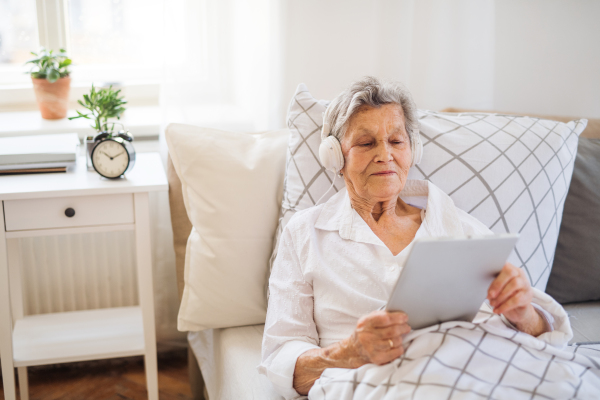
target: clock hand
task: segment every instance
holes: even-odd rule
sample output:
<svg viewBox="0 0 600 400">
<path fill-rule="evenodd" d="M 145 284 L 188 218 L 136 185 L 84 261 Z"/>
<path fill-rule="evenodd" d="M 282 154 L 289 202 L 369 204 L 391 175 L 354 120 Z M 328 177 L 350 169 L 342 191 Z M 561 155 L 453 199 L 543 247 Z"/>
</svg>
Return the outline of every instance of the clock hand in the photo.
<svg viewBox="0 0 600 400">
<path fill-rule="evenodd" d="M 112 157 L 113 158 L 115 158 L 121 155 L 122 154 L 124 154 L 124 151 L 122 151 L 122 152 Z"/>
<path fill-rule="evenodd" d="M 102 153 L 108 157 L 112 160 L 114 157 L 112 157 L 103 151 L 100 152 Z"/>
</svg>

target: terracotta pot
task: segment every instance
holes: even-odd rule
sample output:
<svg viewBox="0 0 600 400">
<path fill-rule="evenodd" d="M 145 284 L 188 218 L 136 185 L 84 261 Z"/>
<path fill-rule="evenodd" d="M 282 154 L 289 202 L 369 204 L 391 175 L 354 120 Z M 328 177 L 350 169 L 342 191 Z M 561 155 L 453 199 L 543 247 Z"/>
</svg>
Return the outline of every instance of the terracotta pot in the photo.
<svg viewBox="0 0 600 400">
<path fill-rule="evenodd" d="M 71 77 L 65 77 L 59 79 L 53 83 L 51 83 L 45 79 L 32 78 L 33 85 L 38 105 L 43 119 L 58 119 L 65 118 L 67 114 Z"/>
</svg>

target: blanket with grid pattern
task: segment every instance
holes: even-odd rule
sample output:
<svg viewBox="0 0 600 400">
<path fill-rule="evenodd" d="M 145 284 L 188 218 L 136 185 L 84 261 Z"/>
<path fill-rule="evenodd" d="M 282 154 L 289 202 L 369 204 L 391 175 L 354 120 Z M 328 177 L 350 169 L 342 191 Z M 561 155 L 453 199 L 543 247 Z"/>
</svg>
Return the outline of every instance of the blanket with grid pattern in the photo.
<svg viewBox="0 0 600 400">
<path fill-rule="evenodd" d="M 440 324 L 410 333 L 404 340 L 405 352 L 403 356 L 388 364 L 381 366 L 369 364 L 357 369 L 327 369 L 315 383 L 309 394 L 309 399 L 322 400 L 359 399 L 511 399 L 600 399 L 600 346 L 571 346 L 561 349 L 552 346 L 543 341 L 513 329 L 498 315 L 480 312 L 473 323 L 452 321 Z"/>
</svg>

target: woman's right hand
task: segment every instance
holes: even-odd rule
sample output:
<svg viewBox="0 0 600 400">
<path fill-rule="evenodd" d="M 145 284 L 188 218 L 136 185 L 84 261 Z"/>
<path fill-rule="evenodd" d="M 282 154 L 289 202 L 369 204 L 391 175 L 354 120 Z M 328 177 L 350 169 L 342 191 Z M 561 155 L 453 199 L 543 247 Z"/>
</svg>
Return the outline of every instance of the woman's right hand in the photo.
<svg viewBox="0 0 600 400">
<path fill-rule="evenodd" d="M 359 319 L 355 330 L 352 335 L 327 347 L 308 350 L 298 357 L 295 367 L 293 382 L 294 389 L 300 394 L 307 395 L 314 383 L 321 375 L 326 368 L 357 368 L 369 363 L 380 365 L 388 363 L 401 356 L 404 352 L 402 345 L 402 335 L 412 331 L 407 323 L 408 319 L 407 315 L 401 312 L 375 311 Z"/>
<path fill-rule="evenodd" d="M 355 330 L 349 339 L 347 343 L 353 350 L 358 359 L 356 361 L 361 365 L 372 363 L 378 365 L 386 364 L 401 356 L 405 352 L 402 343 L 402 335 L 410 332 L 412 328 L 407 324 L 408 316 L 402 312 L 374 311 L 360 319 Z"/>
</svg>

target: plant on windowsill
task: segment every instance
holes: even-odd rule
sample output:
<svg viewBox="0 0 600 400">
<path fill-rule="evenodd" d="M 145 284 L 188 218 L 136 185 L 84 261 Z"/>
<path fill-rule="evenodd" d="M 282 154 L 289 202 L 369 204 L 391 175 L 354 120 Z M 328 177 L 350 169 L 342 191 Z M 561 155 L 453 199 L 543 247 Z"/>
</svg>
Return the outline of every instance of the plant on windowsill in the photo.
<svg viewBox="0 0 600 400">
<path fill-rule="evenodd" d="M 83 94 L 83 101 L 77 100 L 80 105 L 89 111 L 87 114 L 77 110 L 78 115 L 73 117 L 69 117 L 69 120 L 80 118 L 93 119 L 94 123 L 91 126 L 99 133 L 104 131 L 110 134 L 113 132 L 115 126 L 109 127 L 108 118 L 114 118 L 119 119 L 125 110 L 124 106 L 127 102 L 120 94 L 121 90 L 113 90 L 112 85 L 107 88 L 95 88 L 93 83 L 89 94 Z"/>
<path fill-rule="evenodd" d="M 71 60 L 67 55 L 63 48 L 56 52 L 42 48 L 38 53 L 30 52 L 36 57 L 26 62 L 26 64 L 33 64 L 32 68 L 29 72 L 31 77 L 39 109 L 44 119 L 58 119 L 65 118 L 67 114 L 68 102 L 71 78 L 69 67 Z"/>
</svg>

